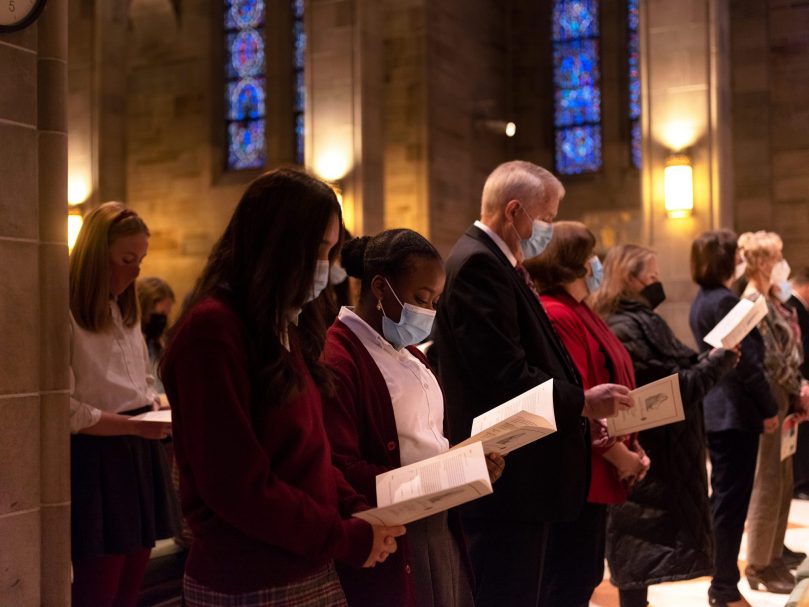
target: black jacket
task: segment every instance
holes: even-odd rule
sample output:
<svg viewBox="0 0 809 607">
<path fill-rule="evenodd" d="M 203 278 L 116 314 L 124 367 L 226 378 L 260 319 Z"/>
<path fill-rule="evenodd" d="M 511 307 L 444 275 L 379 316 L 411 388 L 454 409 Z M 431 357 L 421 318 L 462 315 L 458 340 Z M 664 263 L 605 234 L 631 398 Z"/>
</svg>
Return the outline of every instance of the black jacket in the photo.
<svg viewBox="0 0 809 607">
<path fill-rule="evenodd" d="M 607 556 L 613 581 L 619 588 L 634 588 L 670 581 L 690 579 L 713 573 L 713 539 L 708 500 L 708 485 L 705 464 L 705 441 L 701 400 L 723 374 L 731 369 L 735 358 L 732 353 L 722 350 L 712 355 L 699 356 L 677 339 L 665 321 L 643 302 L 623 300 L 615 313 L 605 320 L 631 354 L 638 386 L 678 373 L 685 415 L 684 421 L 640 432 L 639 441 L 651 459 L 651 466 L 646 478 L 634 487 L 625 504 L 611 508 L 607 532 Z"/>
<path fill-rule="evenodd" d="M 554 377 L 554 404 L 557 432 L 509 454 L 503 475 L 497 482 L 493 495 L 475 501 L 464 507 L 466 516 L 474 519 L 532 523 L 576 518 L 585 499 L 589 483 L 589 435 L 581 413 L 585 400 L 580 378 L 538 300 L 495 243 L 481 230 L 473 226 L 456 243 L 446 263 L 447 282 L 439 306 L 434 332 L 451 443 L 469 438 L 473 418 L 547 380 Z"/>
<path fill-rule="evenodd" d="M 762 429 L 762 420 L 777 415 L 778 407 L 763 370 L 764 344 L 758 330 L 754 328 L 741 343 L 741 356 L 738 366 L 722 378 L 713 390 L 704 399 L 705 430 L 710 433 L 731 430 L 760 433 Z M 704 338 L 729 311 L 739 302 L 739 298 L 725 287 L 708 289 L 701 287 L 691 306 L 689 321 L 692 333 L 699 348 L 704 352 L 712 347 L 704 342 Z"/>
<path fill-rule="evenodd" d="M 802 377 L 809 379 L 809 312 L 800 299 L 793 295 L 786 303 L 790 307 L 796 312 L 798 324 L 801 332 L 801 340 L 804 351 L 804 361 L 800 368 Z"/>
</svg>

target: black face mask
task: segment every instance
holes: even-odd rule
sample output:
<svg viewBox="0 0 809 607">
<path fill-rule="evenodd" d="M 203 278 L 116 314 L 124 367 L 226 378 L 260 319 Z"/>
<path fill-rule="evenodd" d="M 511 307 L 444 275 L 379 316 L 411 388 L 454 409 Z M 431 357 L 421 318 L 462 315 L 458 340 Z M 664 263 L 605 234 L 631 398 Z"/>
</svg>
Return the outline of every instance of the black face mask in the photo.
<svg viewBox="0 0 809 607">
<path fill-rule="evenodd" d="M 167 325 L 167 316 L 164 314 L 153 313 L 150 317 L 149 321 L 142 325 L 142 331 L 147 340 L 156 340 L 161 337 Z"/>
<path fill-rule="evenodd" d="M 654 309 L 660 305 L 666 298 L 666 297 L 662 283 L 658 281 L 648 285 L 641 291 L 640 295 L 644 297 L 648 302 L 652 309 Z"/>
</svg>

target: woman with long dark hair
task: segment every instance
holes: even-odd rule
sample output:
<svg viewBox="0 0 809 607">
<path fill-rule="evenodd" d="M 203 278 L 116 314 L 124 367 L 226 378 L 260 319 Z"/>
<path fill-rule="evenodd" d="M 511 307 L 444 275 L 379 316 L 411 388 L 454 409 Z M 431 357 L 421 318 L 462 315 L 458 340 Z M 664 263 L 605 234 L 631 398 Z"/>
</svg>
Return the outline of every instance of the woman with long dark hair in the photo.
<svg viewBox="0 0 809 607">
<path fill-rule="evenodd" d="M 289 605 L 344 605 L 344 596 L 332 563 L 336 559 L 357 566 L 372 566 L 396 550 L 395 536 L 404 532 L 403 528 L 372 527 L 350 514 L 368 506 L 331 464 L 331 450 L 323 427 L 320 389 L 328 391 L 327 376 L 319 360 L 325 332 L 297 330 L 300 309 L 319 294 L 328 282 L 329 267 L 339 247 L 342 211 L 330 187 L 302 172 L 282 169 L 263 174 L 248 187 L 209 259 L 166 348 L 161 370 L 173 412 L 175 452 L 180 471 L 182 508 L 195 538 L 188 557 L 184 586 L 185 604 L 190 607 L 241 604 L 261 606 Z"/>
</svg>

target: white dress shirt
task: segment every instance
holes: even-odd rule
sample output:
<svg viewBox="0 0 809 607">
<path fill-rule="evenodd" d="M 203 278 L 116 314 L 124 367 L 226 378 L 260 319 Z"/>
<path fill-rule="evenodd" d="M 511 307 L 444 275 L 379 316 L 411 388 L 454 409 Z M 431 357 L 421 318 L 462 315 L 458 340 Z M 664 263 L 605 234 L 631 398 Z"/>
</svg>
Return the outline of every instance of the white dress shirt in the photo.
<svg viewBox="0 0 809 607">
<path fill-rule="evenodd" d="M 124 326 L 118 304 L 111 301 L 112 326 L 107 330 L 96 332 L 86 330 L 79 326 L 70 313 L 71 338 L 70 343 L 70 426 L 73 433 L 98 423 L 103 411 L 117 413 L 133 410 L 152 403 L 157 395 L 153 387 L 154 379 L 150 372 L 148 350 L 138 322 L 130 328 Z"/>
<path fill-rule="evenodd" d="M 478 220 L 474 222 L 474 226 L 485 232 L 501 250 L 514 268 L 517 264 L 517 259 L 503 239 L 489 227 L 482 223 L 482 222 Z"/>
<path fill-rule="evenodd" d="M 342 307 L 338 318 L 358 337 L 369 353 L 379 369 L 389 390 L 399 439 L 400 459 L 402 465 L 408 465 L 445 452 L 449 449 L 449 443 L 443 434 L 444 408 L 443 396 L 435 376 L 425 365 L 405 348 L 397 350 L 374 329 L 347 307 Z"/>
</svg>

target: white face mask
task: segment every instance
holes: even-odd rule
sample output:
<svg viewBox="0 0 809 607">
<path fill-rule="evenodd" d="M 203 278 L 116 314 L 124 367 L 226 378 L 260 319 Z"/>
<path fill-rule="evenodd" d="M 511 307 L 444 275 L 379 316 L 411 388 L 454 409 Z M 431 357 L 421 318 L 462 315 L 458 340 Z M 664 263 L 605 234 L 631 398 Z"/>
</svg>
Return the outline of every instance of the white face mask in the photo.
<svg viewBox="0 0 809 607">
<path fill-rule="evenodd" d="M 773 267 L 770 278 L 770 284 L 777 289 L 777 295 L 780 301 L 784 303 L 789 300 L 792 295 L 792 290 L 788 280 L 791 270 L 791 269 L 787 261 L 783 259 Z"/>
<path fill-rule="evenodd" d="M 742 260 L 742 261 L 738 263 L 735 267 L 734 280 L 738 280 L 744 276 L 746 271 L 747 266 L 746 261 Z"/>
<path fill-rule="evenodd" d="M 329 283 L 330 271 L 330 262 L 327 260 L 317 260 L 313 279 L 312 290 L 305 303 L 312 301 L 317 298 Z"/>
</svg>

